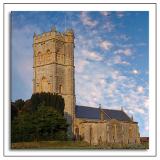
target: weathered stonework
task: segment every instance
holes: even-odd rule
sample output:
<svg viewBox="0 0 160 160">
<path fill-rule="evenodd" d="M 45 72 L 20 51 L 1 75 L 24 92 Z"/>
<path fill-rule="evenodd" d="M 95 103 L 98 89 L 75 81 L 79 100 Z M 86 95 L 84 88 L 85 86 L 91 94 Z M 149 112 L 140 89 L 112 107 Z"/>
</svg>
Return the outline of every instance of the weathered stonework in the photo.
<svg viewBox="0 0 160 160">
<path fill-rule="evenodd" d="M 87 142 L 92 145 L 105 144 L 111 144 L 115 143 L 120 144 L 138 144 L 140 143 L 140 139 L 139 130 L 138 126 L 136 122 L 125 122 L 114 120 L 115 119 L 109 120 L 95 120 L 79 119 L 75 119 L 75 133 L 76 139 L 81 139 Z"/>
<path fill-rule="evenodd" d="M 74 34 L 72 30 L 69 30 L 64 33 L 58 33 L 54 27 L 51 31 L 52 32 L 43 33 L 42 35 L 38 35 L 34 34 L 34 38 L 33 47 L 34 53 L 33 60 L 34 58 L 33 71 L 33 93 L 40 92 L 46 92 L 57 93 L 62 95 L 65 101 L 65 115 L 69 124 L 73 124 L 75 100 L 74 85 Z M 70 134 L 74 133 L 73 132 L 73 127 L 71 127 L 70 130 Z"/>
</svg>

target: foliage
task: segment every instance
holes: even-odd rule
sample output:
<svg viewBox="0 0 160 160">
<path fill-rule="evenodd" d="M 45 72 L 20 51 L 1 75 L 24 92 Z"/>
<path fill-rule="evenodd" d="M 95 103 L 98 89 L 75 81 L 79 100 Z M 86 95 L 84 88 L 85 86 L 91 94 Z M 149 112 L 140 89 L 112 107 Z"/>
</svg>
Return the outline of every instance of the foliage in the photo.
<svg viewBox="0 0 160 160">
<path fill-rule="evenodd" d="M 22 109 L 25 103 L 24 100 L 20 99 L 19 99 L 15 101 L 14 104 L 17 109 L 20 110 Z"/>
<path fill-rule="evenodd" d="M 54 108 L 56 110 L 61 114 L 64 115 L 64 107 L 65 105 L 63 97 L 60 95 L 51 93 L 47 92 L 49 93 L 41 92 L 43 93 L 38 93 L 32 94 L 31 98 L 25 101 L 21 99 L 16 100 L 16 101 L 11 103 L 14 107 L 13 106 L 13 110 L 18 110 L 18 112 L 27 112 L 32 113 L 36 111 L 37 111 L 38 107 L 42 105 L 46 106 L 50 106 Z M 16 117 L 18 114 L 17 112 Z M 14 113 L 13 115 L 15 115 Z"/>
<path fill-rule="evenodd" d="M 46 93 L 42 92 L 43 93 L 36 93 L 32 95 L 30 100 L 31 100 L 32 105 L 32 109 L 33 111 L 37 110 L 37 107 L 43 104 L 45 106 L 51 106 L 57 110 L 57 111 L 63 115 L 64 113 L 64 105 L 65 105 L 63 97 L 61 95 L 49 93 L 50 92 Z"/>
<path fill-rule="evenodd" d="M 16 116 L 17 118 L 18 112 L 18 111 L 16 107 L 15 107 L 13 103 L 11 103 L 11 120 L 13 120 Z"/>
<path fill-rule="evenodd" d="M 12 122 L 11 127 L 11 141 L 13 142 L 30 141 L 49 140 L 65 140 L 67 137 L 67 129 L 68 125 L 67 125 L 66 121 L 63 116 L 52 107 L 42 106 L 43 105 L 39 106 L 37 110 L 31 113 L 27 112 L 23 112 L 16 117 Z"/>
<path fill-rule="evenodd" d="M 32 113 L 33 111 L 32 103 L 30 99 L 26 100 L 24 105 L 21 111 L 23 112 L 27 112 Z"/>
<path fill-rule="evenodd" d="M 14 142 L 29 141 L 50 140 L 65 140 L 67 136 L 67 128 L 68 126 L 64 117 L 64 100 L 62 96 L 57 94 L 47 93 L 36 93 L 32 95 L 30 99 L 26 100 L 25 102 L 21 99 L 16 100 L 16 101 L 11 103 L 11 141 Z"/>
</svg>

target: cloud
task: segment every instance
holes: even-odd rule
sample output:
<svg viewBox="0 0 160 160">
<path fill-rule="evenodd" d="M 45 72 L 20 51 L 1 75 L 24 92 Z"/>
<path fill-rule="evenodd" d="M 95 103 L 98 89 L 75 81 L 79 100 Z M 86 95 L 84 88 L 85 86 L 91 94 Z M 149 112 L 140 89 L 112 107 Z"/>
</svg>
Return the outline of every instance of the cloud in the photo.
<svg viewBox="0 0 160 160">
<path fill-rule="evenodd" d="M 147 132 L 149 130 L 149 126 L 146 126 L 145 129 Z"/>
<path fill-rule="evenodd" d="M 132 54 L 132 50 L 129 48 L 125 48 L 127 49 L 119 49 L 115 51 L 114 50 L 114 54 L 122 54 L 126 56 L 131 56 Z"/>
<path fill-rule="evenodd" d="M 111 21 L 107 20 L 109 21 L 105 22 L 103 28 L 106 30 L 104 31 L 111 32 L 115 29 L 115 26 Z"/>
<path fill-rule="evenodd" d="M 125 34 L 119 34 L 121 35 L 116 35 L 115 38 L 116 40 L 120 40 L 127 41 L 131 38 Z"/>
<path fill-rule="evenodd" d="M 140 73 L 140 71 L 135 69 L 130 72 L 135 75 L 141 74 Z"/>
<path fill-rule="evenodd" d="M 147 110 L 149 107 L 149 99 L 150 98 L 146 97 L 144 99 L 144 106 Z"/>
<path fill-rule="evenodd" d="M 136 106 L 135 105 L 134 111 L 137 113 L 144 114 L 145 112 L 143 108 L 139 108 Z"/>
<path fill-rule="evenodd" d="M 103 59 L 104 58 L 97 53 L 98 52 L 93 51 L 83 50 L 82 53 L 87 59 L 95 61 L 102 61 Z"/>
<path fill-rule="evenodd" d="M 81 12 L 81 20 L 83 24 L 89 26 L 89 27 L 93 27 L 97 25 L 97 21 L 96 20 L 92 20 L 88 15 L 87 12 Z"/>
<path fill-rule="evenodd" d="M 138 86 L 137 88 L 137 92 L 140 94 L 144 93 L 144 88 L 142 86 Z"/>
<path fill-rule="evenodd" d="M 99 99 L 101 99 L 103 92 L 104 83 L 106 83 L 98 76 L 100 75 L 90 73 L 90 74 L 87 78 L 83 75 L 86 75 L 87 70 L 84 70 L 83 74 L 77 76 L 76 81 L 76 88 L 77 92 L 76 96 L 78 97 L 77 102 L 78 104 L 91 106 L 94 107 L 98 107 L 98 104 L 102 101 Z M 90 94 L 87 94 L 88 93 Z"/>
<path fill-rule="evenodd" d="M 130 63 L 126 61 L 122 61 L 122 59 L 119 55 L 115 55 L 117 56 L 113 57 L 113 63 L 116 64 L 129 65 L 130 65 Z"/>
<path fill-rule="evenodd" d="M 76 71 L 80 73 L 83 72 L 83 71 L 87 64 L 89 64 L 89 62 L 87 60 L 81 59 L 77 61 L 79 62 L 76 63 Z"/>
<path fill-rule="evenodd" d="M 101 13 L 100 11 L 101 15 L 105 16 L 109 16 L 110 14 L 110 12 L 106 11 L 101 11 Z"/>
<path fill-rule="evenodd" d="M 117 11 L 116 14 L 117 12 L 117 17 L 120 18 L 124 17 L 124 12 L 122 11 Z"/>
<path fill-rule="evenodd" d="M 112 48 L 113 44 L 107 40 L 103 41 L 100 42 L 100 47 L 105 50 L 110 50 Z"/>
<path fill-rule="evenodd" d="M 125 49 L 123 53 L 124 53 L 124 55 L 128 56 L 132 55 L 132 53 L 131 49 L 127 48 L 128 49 Z"/>
<path fill-rule="evenodd" d="M 114 82 L 110 84 L 108 88 L 108 96 L 113 97 L 115 95 L 113 94 L 114 92 L 117 88 L 117 84 Z"/>
<path fill-rule="evenodd" d="M 103 87 L 103 85 L 104 87 L 106 83 L 105 79 L 101 78 L 103 79 L 99 79 L 99 85 Z"/>
</svg>

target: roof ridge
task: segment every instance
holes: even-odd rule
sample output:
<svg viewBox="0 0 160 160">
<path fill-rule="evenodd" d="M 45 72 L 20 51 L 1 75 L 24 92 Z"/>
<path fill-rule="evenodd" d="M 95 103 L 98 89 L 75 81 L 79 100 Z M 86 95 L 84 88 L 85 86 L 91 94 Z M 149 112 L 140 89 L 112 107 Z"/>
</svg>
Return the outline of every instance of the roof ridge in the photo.
<svg viewBox="0 0 160 160">
<path fill-rule="evenodd" d="M 108 110 L 117 111 L 121 111 L 123 110 L 115 109 L 102 109 L 104 110 Z"/>
<path fill-rule="evenodd" d="M 86 107 L 90 108 L 94 108 L 98 109 L 98 107 L 91 107 L 83 105 L 76 105 L 74 106 Z"/>
<path fill-rule="evenodd" d="M 102 108 L 102 110 L 107 110 L 118 111 L 122 111 L 123 112 L 128 116 L 124 111 L 117 109 L 112 109 Z M 94 108 L 98 109 L 98 107 L 92 107 L 84 105 L 76 105 L 74 106 L 86 107 L 90 108 Z"/>
</svg>

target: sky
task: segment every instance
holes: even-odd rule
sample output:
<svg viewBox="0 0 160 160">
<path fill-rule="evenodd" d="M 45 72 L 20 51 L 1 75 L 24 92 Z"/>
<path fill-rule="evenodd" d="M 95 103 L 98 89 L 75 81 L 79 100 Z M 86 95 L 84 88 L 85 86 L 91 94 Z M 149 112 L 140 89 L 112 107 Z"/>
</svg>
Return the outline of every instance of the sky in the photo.
<svg viewBox="0 0 160 160">
<path fill-rule="evenodd" d="M 14 101 L 21 98 L 25 100 L 30 98 L 32 94 L 33 62 L 33 47 L 32 49 L 34 31 L 37 35 L 45 32 L 49 32 L 54 25 L 59 32 L 63 32 L 71 28 L 74 30 L 75 38 L 75 47 L 74 51 L 75 59 L 75 82 L 76 104 L 94 107 L 98 107 L 101 103 L 102 108 L 115 109 L 123 109 L 130 117 L 133 116 L 134 120 L 138 122 L 141 136 L 149 136 L 149 54 L 149 16 L 148 12 L 138 11 L 127 11 L 119 12 L 121 11 L 81 12 L 51 12 L 47 11 L 45 12 L 11 12 L 11 99 Z"/>
</svg>

